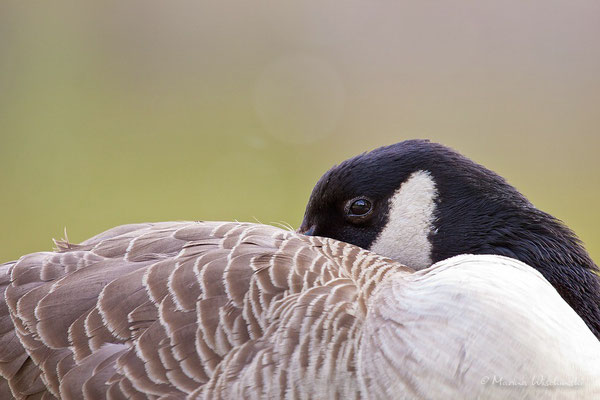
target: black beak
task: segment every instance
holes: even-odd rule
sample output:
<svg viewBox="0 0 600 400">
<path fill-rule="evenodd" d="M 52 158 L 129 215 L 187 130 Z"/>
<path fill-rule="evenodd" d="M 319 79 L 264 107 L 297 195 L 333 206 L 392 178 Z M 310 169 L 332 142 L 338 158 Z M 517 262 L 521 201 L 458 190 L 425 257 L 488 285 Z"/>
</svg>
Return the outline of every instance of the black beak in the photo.
<svg viewBox="0 0 600 400">
<path fill-rule="evenodd" d="M 303 226 L 301 226 L 297 231 L 297 233 L 303 234 L 309 236 L 313 236 L 315 231 L 315 225 L 313 225 L 307 228 Z"/>
</svg>

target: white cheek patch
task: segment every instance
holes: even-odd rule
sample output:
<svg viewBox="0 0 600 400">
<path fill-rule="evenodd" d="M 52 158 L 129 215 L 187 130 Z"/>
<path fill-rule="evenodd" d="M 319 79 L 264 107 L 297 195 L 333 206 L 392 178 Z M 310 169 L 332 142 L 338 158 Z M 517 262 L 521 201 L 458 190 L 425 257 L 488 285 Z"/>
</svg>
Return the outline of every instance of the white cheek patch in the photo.
<svg viewBox="0 0 600 400">
<path fill-rule="evenodd" d="M 432 246 L 429 240 L 429 236 L 433 229 L 434 214 L 436 206 L 437 191 L 434 180 L 428 171 L 417 171 L 412 174 L 393 195 L 390 199 L 390 206 L 387 224 L 375 240 L 370 250 L 379 254 L 396 260 L 414 269 L 421 269 L 431 266 L 432 262 L 431 257 Z"/>
</svg>

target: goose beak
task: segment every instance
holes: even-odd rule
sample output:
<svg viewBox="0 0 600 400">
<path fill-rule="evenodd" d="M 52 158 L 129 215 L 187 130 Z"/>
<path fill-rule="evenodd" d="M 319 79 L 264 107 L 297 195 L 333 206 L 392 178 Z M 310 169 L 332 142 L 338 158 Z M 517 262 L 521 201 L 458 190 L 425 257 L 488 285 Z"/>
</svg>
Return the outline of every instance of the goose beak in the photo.
<svg viewBox="0 0 600 400">
<path fill-rule="evenodd" d="M 309 236 L 313 236 L 315 231 L 315 225 L 311 225 L 310 227 L 307 227 L 303 225 L 297 231 L 297 233 L 303 234 Z"/>
</svg>

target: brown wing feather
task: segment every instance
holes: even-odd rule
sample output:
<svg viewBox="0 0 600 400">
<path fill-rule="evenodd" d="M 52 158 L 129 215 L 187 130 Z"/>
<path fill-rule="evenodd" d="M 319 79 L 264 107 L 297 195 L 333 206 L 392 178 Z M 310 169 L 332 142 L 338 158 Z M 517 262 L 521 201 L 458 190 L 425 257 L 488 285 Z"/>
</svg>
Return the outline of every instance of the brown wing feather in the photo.
<svg viewBox="0 0 600 400">
<path fill-rule="evenodd" d="M 402 267 L 352 246 L 321 238 L 311 238 L 268 226 L 253 224 L 205 222 L 169 223 L 127 225 L 112 229 L 76 245 L 58 241 L 58 251 L 27 255 L 15 262 L 0 265 L 0 289 L 6 300 L 0 304 L 0 395 L 21 398 L 33 395 L 42 398 L 86 399 L 165 398 L 239 398 L 251 396 L 283 397 L 287 395 L 309 396 L 314 389 L 301 382 L 324 382 L 341 374 L 354 374 L 355 341 L 367 298 L 360 291 L 360 285 L 370 288 L 383 279 L 385 272 Z M 342 398 L 357 397 L 357 388 L 348 383 L 338 384 L 334 378 L 327 391 Z M 378 273 L 368 266 L 378 261 L 385 267 Z"/>
</svg>

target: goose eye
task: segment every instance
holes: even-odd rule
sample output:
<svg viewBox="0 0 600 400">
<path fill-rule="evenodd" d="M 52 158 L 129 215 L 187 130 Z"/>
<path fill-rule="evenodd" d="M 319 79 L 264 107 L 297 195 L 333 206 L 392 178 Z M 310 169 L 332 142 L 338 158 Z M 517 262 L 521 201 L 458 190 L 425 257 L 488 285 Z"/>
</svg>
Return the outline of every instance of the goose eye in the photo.
<svg viewBox="0 0 600 400">
<path fill-rule="evenodd" d="M 349 213 L 349 215 L 356 216 L 363 216 L 367 214 L 371 211 L 372 206 L 370 201 L 365 199 L 360 199 L 354 200 L 350 205 L 348 209 Z"/>
</svg>

